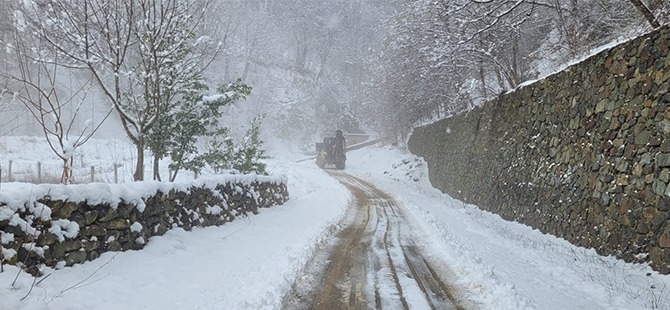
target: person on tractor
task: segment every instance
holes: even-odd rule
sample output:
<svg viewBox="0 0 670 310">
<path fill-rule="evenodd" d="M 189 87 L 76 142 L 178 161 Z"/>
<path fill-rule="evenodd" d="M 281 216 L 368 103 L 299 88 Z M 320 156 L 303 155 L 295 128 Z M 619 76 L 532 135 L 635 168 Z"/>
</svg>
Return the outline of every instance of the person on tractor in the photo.
<svg viewBox="0 0 670 310">
<path fill-rule="evenodd" d="M 345 156 L 346 148 L 346 143 L 345 139 L 341 130 L 336 130 L 335 144 L 334 146 L 335 150 L 338 155 L 342 155 L 346 160 L 346 154 Z"/>
<path fill-rule="evenodd" d="M 346 141 L 341 130 L 337 129 L 336 132 L 335 142 L 334 149 L 334 161 L 338 169 L 344 169 L 346 158 Z"/>
<path fill-rule="evenodd" d="M 330 165 L 334 164 L 337 169 L 344 169 L 345 165 L 346 157 L 346 141 L 341 130 L 336 130 L 336 137 L 325 137 L 322 143 L 317 143 L 317 152 L 321 152 L 317 156 L 317 165 L 323 169 L 326 165 Z"/>
</svg>

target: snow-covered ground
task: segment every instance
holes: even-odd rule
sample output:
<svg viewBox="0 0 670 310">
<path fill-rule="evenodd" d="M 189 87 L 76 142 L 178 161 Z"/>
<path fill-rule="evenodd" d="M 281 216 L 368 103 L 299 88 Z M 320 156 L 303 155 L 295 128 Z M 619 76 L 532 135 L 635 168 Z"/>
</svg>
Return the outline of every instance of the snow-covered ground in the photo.
<svg viewBox="0 0 670 310">
<path fill-rule="evenodd" d="M 351 199 L 346 189 L 322 171 L 311 161 L 296 163 L 272 159 L 268 167 L 275 174 L 285 174 L 288 179 L 290 199 L 285 205 L 261 210 L 260 214 L 240 219 L 220 227 L 210 227 L 187 232 L 177 229 L 151 239 L 144 250 L 104 254 L 97 260 L 78 266 L 48 271 L 51 275 L 29 291 L 34 279 L 22 272 L 12 286 L 19 269 L 6 266 L 0 277 L 0 310 L 55 309 L 280 309 L 283 296 L 296 278 L 303 275 L 305 266 L 317 249 L 326 244 L 345 218 L 346 207 Z M 519 224 L 505 221 L 497 216 L 452 199 L 430 187 L 424 161 L 396 148 L 384 147 L 370 147 L 349 153 L 346 171 L 370 181 L 396 198 L 415 229 L 416 241 L 432 262 L 441 261 L 471 293 L 469 297 L 480 303 L 482 309 L 642 309 L 649 308 L 670 309 L 670 276 L 662 276 L 643 265 L 633 265 L 613 258 L 599 256 L 593 251 L 573 246 L 565 241 Z"/>
<path fill-rule="evenodd" d="M 394 196 L 403 206 L 420 239 L 416 240 L 433 259 L 442 260 L 456 275 L 462 285 L 471 289 L 473 299 L 480 302 L 484 309 L 670 309 L 670 276 L 661 275 L 644 265 L 630 264 L 612 257 L 603 257 L 591 250 L 574 246 L 562 239 L 542 233 L 527 226 L 505 220 L 494 214 L 480 210 L 476 206 L 465 204 L 439 192 L 430 185 L 425 162 L 419 158 L 395 148 L 366 148 L 348 154 L 348 171 L 371 181 Z"/>
<path fill-rule="evenodd" d="M 49 148 L 46 139 L 42 136 L 0 136 L 0 166 L 2 181 L 5 182 L 9 181 L 10 160 L 12 181 L 38 183 L 38 170 L 41 170 L 41 183 L 59 183 L 63 164 Z M 106 139 L 92 138 L 74 152 L 73 173 L 74 183 L 91 183 L 91 166 L 94 171 L 93 177 L 95 182 L 115 183 L 114 169 L 117 165 L 116 183 L 132 182 L 136 157 L 136 147 L 127 139 Z M 150 151 L 145 151 L 145 177 L 150 179 L 153 174 L 152 169 L 153 160 Z M 175 181 L 182 182 L 194 180 L 194 174 L 189 171 L 180 170 Z M 167 180 L 169 159 L 160 160 L 160 167 L 162 178 Z M 203 175 L 212 174 L 212 170 L 206 168 L 202 173 Z"/>
<path fill-rule="evenodd" d="M 260 214 L 236 220 L 221 227 L 209 227 L 187 232 L 181 229 L 174 229 L 163 236 L 151 238 L 144 250 L 118 253 L 105 253 L 97 260 L 78 266 L 44 272 L 51 275 L 33 289 L 24 302 L 20 301 L 29 291 L 34 279 L 22 272 L 13 286 L 12 282 L 19 272 L 17 268 L 7 265 L 0 277 L 0 310 L 37 309 L 216 309 L 280 309 L 281 299 L 314 252 L 336 229 L 344 215 L 350 196 L 344 187 L 315 167 L 280 164 L 274 165 L 275 173 L 287 175 L 291 199 L 284 205 L 260 210 Z"/>
</svg>

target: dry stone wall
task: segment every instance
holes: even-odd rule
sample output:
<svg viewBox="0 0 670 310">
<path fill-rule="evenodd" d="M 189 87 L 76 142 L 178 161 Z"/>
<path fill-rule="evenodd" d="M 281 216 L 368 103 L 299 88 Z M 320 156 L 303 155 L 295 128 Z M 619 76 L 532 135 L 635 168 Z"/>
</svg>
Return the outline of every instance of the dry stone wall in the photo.
<svg viewBox="0 0 670 310">
<path fill-rule="evenodd" d="M 563 238 L 577 245 L 595 248 L 600 254 L 617 256 L 632 262 L 649 262 L 651 266 L 665 274 L 670 273 L 670 127 L 670 31 L 665 27 L 649 34 L 604 51 L 561 72 L 497 98 L 474 110 L 415 129 L 409 141 L 409 149 L 427 161 L 433 186 L 454 197 L 477 205 L 481 208 Z"/>
<path fill-rule="evenodd" d="M 0 196 L 0 247 L 4 263 L 19 264 L 33 274 L 38 274 L 40 266 L 68 266 L 97 258 L 104 252 L 142 249 L 150 237 L 164 234 L 170 229 L 178 227 L 190 230 L 194 227 L 221 225 L 234 219 L 252 213 L 257 215 L 258 209 L 282 204 L 289 199 L 285 179 L 259 176 L 247 177 L 242 176 L 209 180 L 188 185 L 144 184 L 149 190 L 132 191 L 129 187 L 138 186 L 142 188 L 144 181 L 133 184 L 111 185 L 101 184 L 61 186 L 40 185 L 34 189 L 37 196 L 23 197 L 14 193 Z M 122 194 L 112 198 L 103 196 L 110 193 L 110 186 L 114 187 L 111 192 Z M 27 196 L 29 191 L 20 191 Z"/>
</svg>

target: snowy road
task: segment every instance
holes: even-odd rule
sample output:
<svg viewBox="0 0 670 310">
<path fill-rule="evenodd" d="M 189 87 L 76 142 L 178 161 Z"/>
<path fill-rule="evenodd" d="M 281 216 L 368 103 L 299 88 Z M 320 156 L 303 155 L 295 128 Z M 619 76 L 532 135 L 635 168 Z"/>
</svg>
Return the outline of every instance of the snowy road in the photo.
<svg viewBox="0 0 670 310">
<path fill-rule="evenodd" d="M 306 283 L 298 283 L 286 299 L 285 307 L 291 309 L 464 309 L 453 304 L 449 284 L 445 282 L 413 243 L 411 229 L 405 221 L 397 203 L 387 194 L 362 180 L 342 172 L 331 171 L 330 174 L 347 187 L 354 197 L 351 223 L 338 234 L 336 243 L 320 259 L 326 259 L 327 264 L 316 282 Z"/>
<path fill-rule="evenodd" d="M 670 310 L 670 276 L 658 274 L 645 265 L 626 263 L 615 258 L 597 255 L 594 250 L 576 247 L 566 241 L 500 217 L 442 194 L 431 186 L 424 162 L 400 149 L 370 147 L 349 154 L 346 173 L 359 179 L 337 173 L 330 175 L 311 162 L 275 162 L 269 165 L 273 174 L 286 175 L 291 199 L 283 205 L 260 210 L 258 215 L 243 217 L 219 227 L 199 228 L 189 232 L 175 228 L 164 235 L 151 238 L 144 250 L 104 253 L 99 259 L 71 267 L 42 270 L 45 275 L 32 289 L 36 279 L 13 266 L 5 266 L 0 275 L 0 310 L 106 310 L 129 309 L 167 310 L 196 310 L 213 309 L 254 310 L 351 308 L 376 309 L 427 309 L 449 309 L 447 299 L 466 309 L 497 310 L 640 310 L 651 309 Z"/>
</svg>

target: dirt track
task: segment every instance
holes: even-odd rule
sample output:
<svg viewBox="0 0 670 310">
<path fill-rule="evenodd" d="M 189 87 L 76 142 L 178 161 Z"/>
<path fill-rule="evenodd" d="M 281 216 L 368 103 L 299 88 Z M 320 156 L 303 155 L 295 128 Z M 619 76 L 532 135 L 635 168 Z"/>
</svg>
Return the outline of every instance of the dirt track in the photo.
<svg viewBox="0 0 670 310">
<path fill-rule="evenodd" d="M 445 309 L 465 309 L 455 304 L 455 298 L 450 293 L 450 286 L 444 282 L 435 268 L 421 256 L 419 251 L 413 244 L 409 227 L 405 222 L 396 202 L 384 192 L 361 180 L 342 172 L 330 171 L 329 173 L 347 187 L 355 197 L 352 223 L 341 231 L 332 245 L 315 258 L 307 272 L 314 274 L 295 283 L 293 291 L 285 297 L 282 309 Z"/>
</svg>

